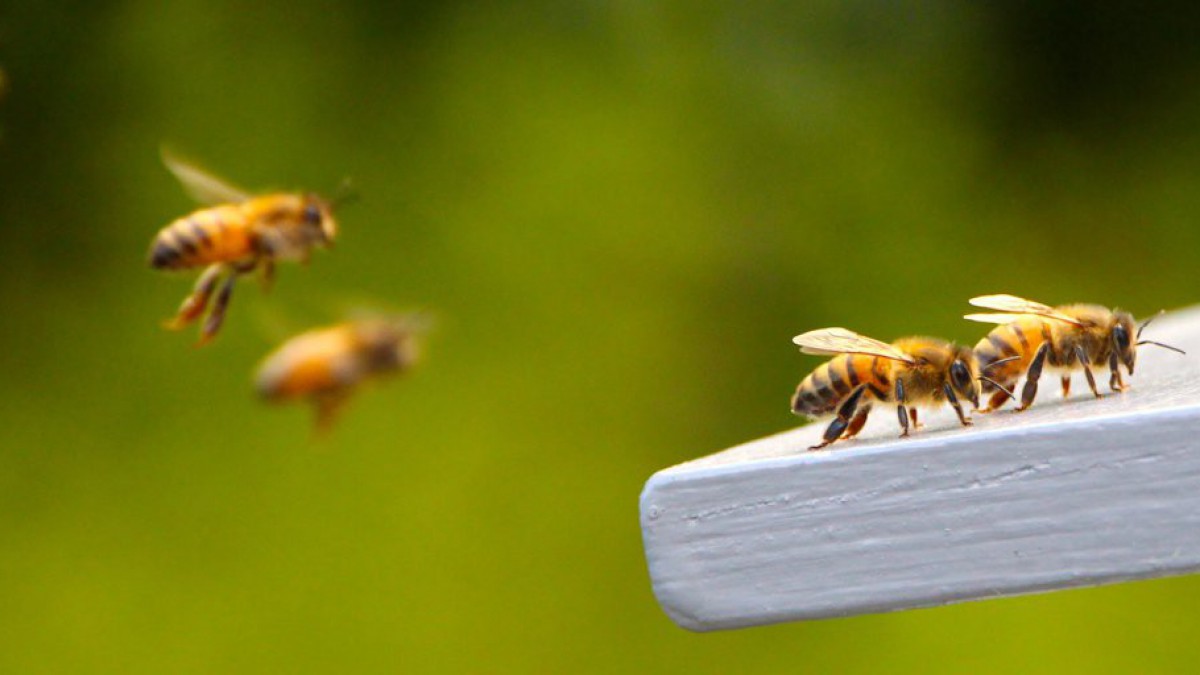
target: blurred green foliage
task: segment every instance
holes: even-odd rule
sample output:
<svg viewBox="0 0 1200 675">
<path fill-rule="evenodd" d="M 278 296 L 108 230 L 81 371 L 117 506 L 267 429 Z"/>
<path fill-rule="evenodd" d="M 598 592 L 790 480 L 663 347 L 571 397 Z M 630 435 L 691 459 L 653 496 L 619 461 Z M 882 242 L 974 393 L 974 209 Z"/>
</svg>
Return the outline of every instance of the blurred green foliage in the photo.
<svg viewBox="0 0 1200 675">
<path fill-rule="evenodd" d="M 1186 578 L 863 618 L 696 636 L 674 627 L 653 601 L 641 552 L 636 496 L 653 470 L 796 424 L 786 400 L 814 359 L 798 355 L 788 339 L 801 330 L 839 324 L 882 339 L 920 332 L 973 341 L 983 328 L 958 319 L 972 294 L 1010 291 L 1050 302 L 1099 301 L 1144 314 L 1197 301 L 1200 152 L 1200 15 L 1187 3 L 1157 14 L 1129 3 L 899 3 L 531 2 L 134 1 L 17 3 L 0 10 L 0 63 L 10 84 L 0 110 L 0 599 L 0 672 L 723 672 L 837 671 L 1117 672 L 1185 668 L 1199 657 L 1189 629 L 1200 581 Z M 158 327 L 186 293 L 191 277 L 151 273 L 143 255 L 156 229 L 192 208 L 157 159 L 164 140 L 247 186 L 329 189 L 351 175 L 365 197 L 342 214 L 342 242 L 307 268 L 284 267 L 270 296 L 242 283 L 222 337 L 202 351 Z M 328 441 L 311 445 L 307 409 L 260 407 L 248 386 L 253 364 L 288 332 L 339 319 L 344 308 L 362 303 L 431 307 L 441 319 L 424 368 L 408 379 L 363 391 Z"/>
</svg>

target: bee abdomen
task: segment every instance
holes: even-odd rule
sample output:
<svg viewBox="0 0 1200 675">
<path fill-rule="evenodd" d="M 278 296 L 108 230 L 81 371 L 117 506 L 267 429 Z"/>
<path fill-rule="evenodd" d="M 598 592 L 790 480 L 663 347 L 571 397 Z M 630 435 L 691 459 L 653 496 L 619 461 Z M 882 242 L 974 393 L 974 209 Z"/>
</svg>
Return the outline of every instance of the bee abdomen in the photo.
<svg viewBox="0 0 1200 675">
<path fill-rule="evenodd" d="M 192 218 L 188 217 L 176 221 L 161 231 L 154 241 L 150 258 L 151 267 L 162 269 L 170 269 L 191 267 L 201 263 L 206 254 L 212 247 L 212 238 L 202 225 Z"/>
<path fill-rule="evenodd" d="M 828 362 L 819 366 L 811 373 L 803 379 L 792 398 L 792 411 L 797 414 L 811 416 L 820 416 L 833 412 L 839 403 L 857 387 L 861 380 L 858 372 L 847 356 L 839 356 Z"/>
<path fill-rule="evenodd" d="M 250 243 L 242 228 L 236 227 L 239 223 L 235 212 L 219 208 L 215 208 L 197 212 L 175 221 L 159 232 L 151 249 L 150 264 L 157 269 L 178 269 L 194 267 L 214 262 L 235 260 L 247 255 Z"/>
<path fill-rule="evenodd" d="M 1006 386 L 1016 382 L 1024 371 L 1033 354 L 1045 339 L 1036 325 L 1026 325 L 1019 323 L 1012 323 L 998 326 L 976 344 L 974 351 L 982 374 Z M 997 389 L 985 380 L 982 384 L 982 390 L 987 393 Z M 1019 358 L 993 366 L 996 362 L 1014 356 Z"/>
<path fill-rule="evenodd" d="M 181 263 L 183 255 L 171 242 L 165 241 L 161 236 L 154 241 L 150 256 L 150 266 L 156 269 L 172 269 L 183 267 Z"/>
</svg>

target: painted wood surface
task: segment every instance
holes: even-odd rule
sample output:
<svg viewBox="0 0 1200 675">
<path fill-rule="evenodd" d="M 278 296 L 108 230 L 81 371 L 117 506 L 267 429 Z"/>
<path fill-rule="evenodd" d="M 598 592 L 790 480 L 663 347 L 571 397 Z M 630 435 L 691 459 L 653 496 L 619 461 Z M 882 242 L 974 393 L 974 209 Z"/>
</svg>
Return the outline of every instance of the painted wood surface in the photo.
<svg viewBox="0 0 1200 675">
<path fill-rule="evenodd" d="M 1187 349 L 1187 357 L 1150 347 L 1141 348 L 1131 390 L 1095 400 L 1078 374 L 1071 399 L 1062 401 L 1056 377 L 1043 377 L 1039 398 L 1029 411 L 974 415 L 974 426 L 963 430 L 948 410 L 922 416 L 927 425 L 912 438 L 900 440 L 892 411 L 878 410 L 858 439 L 812 453 L 824 424 L 810 425 L 660 471 L 649 479 L 641 496 L 641 524 L 652 585 L 661 606 L 681 627 L 701 631 L 877 612 L 1200 571 L 1200 307 L 1156 319 L 1144 336 Z M 790 392 L 779 392 L 783 408 Z"/>
</svg>

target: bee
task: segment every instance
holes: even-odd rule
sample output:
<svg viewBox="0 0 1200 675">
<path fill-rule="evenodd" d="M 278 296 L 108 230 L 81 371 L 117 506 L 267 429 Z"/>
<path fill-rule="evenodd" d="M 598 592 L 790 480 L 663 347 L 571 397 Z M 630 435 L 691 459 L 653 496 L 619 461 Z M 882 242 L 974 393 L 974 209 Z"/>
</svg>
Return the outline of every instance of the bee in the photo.
<svg viewBox="0 0 1200 675">
<path fill-rule="evenodd" d="M 149 265 L 160 270 L 205 269 L 167 327 L 174 330 L 182 329 L 203 315 L 215 291 L 216 298 L 201 331 L 200 344 L 205 344 L 217 334 L 223 322 L 236 280 L 242 275 L 259 270 L 264 288 L 269 287 L 273 279 L 275 262 L 281 260 L 308 261 L 312 249 L 332 246 L 337 233 L 337 224 L 333 216 L 336 201 L 328 201 L 315 194 L 281 193 L 253 196 L 194 166 L 163 152 L 163 162 L 191 196 L 207 206 L 169 224 L 158 232 L 150 248 Z"/>
<path fill-rule="evenodd" d="M 419 359 L 418 337 L 425 331 L 425 322 L 415 314 L 396 317 L 377 317 L 347 322 L 306 332 L 289 339 L 264 359 L 257 372 L 255 382 L 258 393 L 269 403 L 308 398 L 315 406 L 317 431 L 322 432 L 330 427 L 338 411 L 358 386 L 368 379 L 387 374 L 398 374 L 409 370 Z"/>
<path fill-rule="evenodd" d="M 969 314 L 963 318 L 975 321 L 1000 324 L 976 344 L 974 351 L 981 371 L 983 392 L 991 395 L 984 413 L 996 410 L 1012 398 L 1015 384 L 1023 374 L 1026 379 L 1017 410 L 1022 412 L 1031 405 L 1037 393 L 1039 379 L 1045 366 L 1060 374 L 1064 399 L 1070 392 L 1072 372 L 1082 370 L 1091 391 L 1097 398 L 1101 397 L 1092 368 L 1108 368 L 1110 372 L 1109 386 L 1115 393 L 1127 390 L 1120 368 L 1123 364 L 1130 376 L 1134 371 L 1138 346 L 1148 344 L 1183 353 L 1180 349 L 1139 337 L 1154 316 L 1137 326 L 1129 313 L 1091 304 L 1076 304 L 1053 307 L 1011 295 L 1001 294 L 971 298 L 970 304 L 1000 312 Z"/>
<path fill-rule="evenodd" d="M 819 366 L 800 383 L 791 401 L 794 414 L 816 417 L 832 414 L 836 417 L 825 430 L 822 443 L 809 449 L 814 450 L 826 447 L 840 438 L 851 438 L 858 434 L 866 422 L 873 403 L 896 404 L 898 421 L 902 429 L 901 437 L 908 436 L 910 428 L 920 428 L 916 407 L 950 403 L 962 425 L 969 426 L 971 422 L 964 412 L 959 398 L 964 398 L 978 408 L 980 387 L 974 353 L 969 348 L 928 337 L 906 337 L 889 344 L 862 336 L 843 328 L 826 328 L 805 333 L 792 339 L 805 354 L 834 355 L 833 359 Z"/>
</svg>

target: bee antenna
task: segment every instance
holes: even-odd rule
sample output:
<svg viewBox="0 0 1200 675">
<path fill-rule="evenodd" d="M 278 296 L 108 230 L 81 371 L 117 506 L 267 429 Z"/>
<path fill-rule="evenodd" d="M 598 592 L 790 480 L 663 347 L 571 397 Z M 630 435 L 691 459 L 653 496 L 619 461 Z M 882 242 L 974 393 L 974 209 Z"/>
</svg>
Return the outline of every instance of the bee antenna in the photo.
<svg viewBox="0 0 1200 675">
<path fill-rule="evenodd" d="M 989 383 L 996 387 L 1008 395 L 1012 399 L 1016 400 L 1016 398 L 1012 391 L 1002 385 L 994 380 L 986 376 L 980 376 L 976 379 L 980 381 Z"/>
<path fill-rule="evenodd" d="M 358 200 L 360 195 L 350 178 L 346 177 L 340 183 L 334 193 L 330 203 L 330 208 L 335 211 L 347 204 Z"/>
<path fill-rule="evenodd" d="M 1186 352 L 1183 350 L 1172 346 L 1157 342 L 1153 341 L 1146 340 L 1136 342 L 1137 346 L 1149 344 L 1150 345 L 1157 346 L 1174 351 L 1181 354 L 1186 355 Z"/>
<path fill-rule="evenodd" d="M 1014 355 L 1009 357 L 1008 357 L 994 361 L 983 367 L 982 370 L 987 371 L 994 367 L 999 365 L 1017 360 L 1022 357 L 1019 355 Z"/>
<path fill-rule="evenodd" d="M 1142 332 L 1152 321 L 1162 315 L 1166 310 L 1160 310 L 1160 312 L 1148 318 L 1140 324 L 1136 333 L 1135 339 L 1139 339 Z"/>
</svg>

